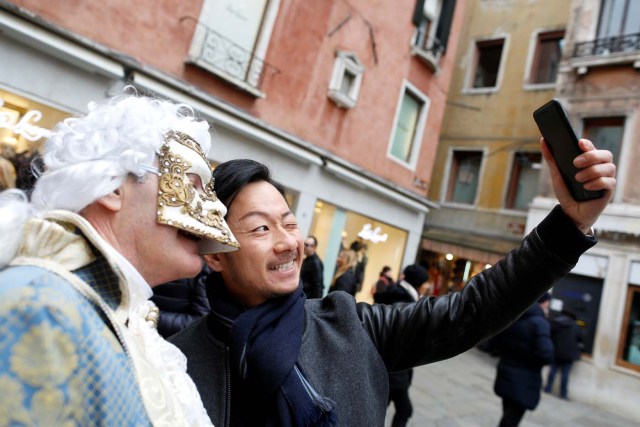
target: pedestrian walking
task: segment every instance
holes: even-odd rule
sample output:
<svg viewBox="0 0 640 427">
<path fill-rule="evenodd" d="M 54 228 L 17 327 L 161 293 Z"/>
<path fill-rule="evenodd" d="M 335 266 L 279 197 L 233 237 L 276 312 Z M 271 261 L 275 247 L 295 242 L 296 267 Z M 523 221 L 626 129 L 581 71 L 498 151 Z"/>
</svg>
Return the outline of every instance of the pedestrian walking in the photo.
<svg viewBox="0 0 640 427">
<path fill-rule="evenodd" d="M 542 384 L 541 370 L 543 366 L 550 363 L 553 357 L 553 344 L 551 340 L 549 323 L 544 314 L 544 309 L 549 303 L 550 295 L 546 292 L 539 300 L 512 325 L 493 339 L 492 343 L 500 357 L 493 391 L 502 398 L 503 414 L 498 427 L 517 427 L 527 410 L 534 410 L 539 403 Z"/>
<path fill-rule="evenodd" d="M 551 393 L 557 372 L 560 371 L 560 398 L 568 400 L 568 390 L 570 373 L 574 361 L 579 360 L 584 338 L 583 331 L 576 322 L 576 316 L 572 311 L 564 310 L 551 320 L 551 336 L 554 346 L 554 357 L 548 375 L 544 392 Z"/>
<path fill-rule="evenodd" d="M 374 298 L 375 303 L 392 304 L 411 302 L 415 302 L 420 298 L 419 291 L 428 280 L 429 276 L 427 270 L 418 264 L 413 264 L 406 267 L 403 271 L 402 278 L 398 283 L 390 285 L 382 291 L 375 293 Z M 389 404 L 393 401 L 395 408 L 395 413 L 392 422 L 392 427 L 405 427 L 413 412 L 413 406 L 409 394 L 409 390 L 413 376 L 413 369 L 408 369 L 403 371 L 389 373 Z"/>
</svg>

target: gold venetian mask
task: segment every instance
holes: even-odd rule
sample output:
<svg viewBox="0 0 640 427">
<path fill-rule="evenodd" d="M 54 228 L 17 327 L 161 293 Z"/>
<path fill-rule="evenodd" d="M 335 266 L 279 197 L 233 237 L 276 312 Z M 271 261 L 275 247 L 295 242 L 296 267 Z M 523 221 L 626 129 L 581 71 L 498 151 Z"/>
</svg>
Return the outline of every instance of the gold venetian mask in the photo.
<svg viewBox="0 0 640 427">
<path fill-rule="evenodd" d="M 214 190 L 214 184 L 211 167 L 199 144 L 187 134 L 177 131 L 170 131 L 165 134 L 164 142 L 159 155 L 159 185 L 157 219 L 158 223 L 165 224 L 188 232 L 207 241 L 204 253 L 213 253 L 237 250 L 240 246 L 225 222 L 226 207 L 218 200 Z M 189 174 L 194 174 L 200 177 L 204 191 L 198 191 L 189 178 Z"/>
</svg>

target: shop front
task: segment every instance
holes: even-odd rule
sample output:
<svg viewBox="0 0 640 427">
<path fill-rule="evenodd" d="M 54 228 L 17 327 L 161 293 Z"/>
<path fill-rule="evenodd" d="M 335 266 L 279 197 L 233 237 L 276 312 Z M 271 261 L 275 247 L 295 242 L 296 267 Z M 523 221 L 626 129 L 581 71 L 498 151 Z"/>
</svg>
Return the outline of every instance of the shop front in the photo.
<svg viewBox="0 0 640 427">
<path fill-rule="evenodd" d="M 420 263 L 429 270 L 431 285 L 431 294 L 436 295 L 441 295 L 449 292 L 461 290 L 470 278 L 494 264 L 513 248 L 513 243 L 496 240 L 483 236 L 469 234 L 457 231 L 431 228 L 424 233 L 419 257 Z"/>
<path fill-rule="evenodd" d="M 69 115 L 68 113 L 29 98 L 7 90 L 0 90 L 0 189 L 16 188 L 28 190 L 32 187 L 34 180 L 31 169 L 32 161 L 55 124 Z"/>
<path fill-rule="evenodd" d="M 385 265 L 391 267 L 391 274 L 396 280 L 401 270 L 407 239 L 407 231 L 376 220 L 356 212 L 344 209 L 325 201 L 318 200 L 315 205 L 314 214 L 309 231 L 309 235 L 314 235 L 318 240 L 317 252 L 324 264 L 324 276 L 325 292 L 328 290 L 335 271 L 336 261 L 340 250 L 350 248 L 353 242 L 359 242 L 362 247 L 367 248 L 362 252 L 366 260 L 364 280 L 361 291 L 355 296 L 358 301 L 373 302 L 372 293 L 380 272 Z"/>
</svg>

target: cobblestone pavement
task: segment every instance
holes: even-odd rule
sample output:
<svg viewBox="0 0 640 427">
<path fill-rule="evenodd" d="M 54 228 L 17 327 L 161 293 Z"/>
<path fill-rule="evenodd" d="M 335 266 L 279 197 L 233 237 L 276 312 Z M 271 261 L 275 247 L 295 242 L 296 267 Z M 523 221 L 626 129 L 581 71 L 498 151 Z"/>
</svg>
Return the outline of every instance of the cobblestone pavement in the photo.
<svg viewBox="0 0 640 427">
<path fill-rule="evenodd" d="M 496 427 L 501 417 L 501 400 L 493 392 L 493 384 L 497 359 L 476 349 L 472 349 L 468 352 L 451 359 L 415 369 L 410 394 L 414 408 L 414 413 L 408 424 L 409 427 Z M 535 411 L 527 411 L 519 427 L 600 427 L 604 426 L 621 427 L 640 427 L 640 421 L 629 420 L 590 405 L 575 401 L 566 401 L 549 394 L 542 393 L 541 401 Z M 392 404 L 388 409 L 386 426 L 389 426 L 394 409 Z"/>
</svg>

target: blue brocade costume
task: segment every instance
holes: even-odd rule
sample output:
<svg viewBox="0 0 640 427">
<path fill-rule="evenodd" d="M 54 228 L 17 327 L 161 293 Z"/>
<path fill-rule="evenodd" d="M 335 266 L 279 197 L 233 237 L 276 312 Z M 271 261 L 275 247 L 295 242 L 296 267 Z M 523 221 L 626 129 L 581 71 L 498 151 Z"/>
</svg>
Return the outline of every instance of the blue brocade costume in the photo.
<svg viewBox="0 0 640 427">
<path fill-rule="evenodd" d="M 135 426 L 150 425 L 142 400 L 132 364 L 113 331 L 90 302 L 61 277 L 42 268 L 30 266 L 18 266 L 5 269 L 0 275 L 0 381 L 3 396 L 0 402 L 0 425 L 84 425 Z M 100 285 L 97 289 L 107 304 L 117 296 L 117 280 L 110 280 L 108 265 L 99 259 L 81 273 L 85 278 Z"/>
<path fill-rule="evenodd" d="M 72 213 L 60 213 L 54 220 L 30 220 L 25 227 L 23 239 L 16 258 L 0 272 L 0 391 L 0 426 L 26 425 L 85 426 L 146 426 L 151 425 L 142 397 L 139 382 L 123 331 L 122 322 L 115 320 L 131 299 L 124 279 L 107 259 L 99 237 L 86 221 Z"/>
</svg>

